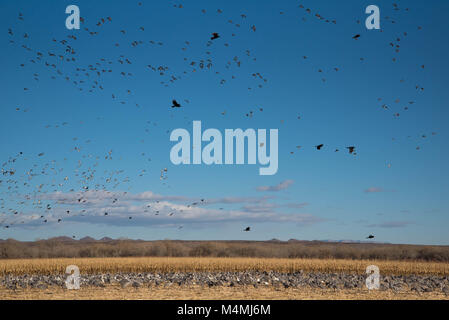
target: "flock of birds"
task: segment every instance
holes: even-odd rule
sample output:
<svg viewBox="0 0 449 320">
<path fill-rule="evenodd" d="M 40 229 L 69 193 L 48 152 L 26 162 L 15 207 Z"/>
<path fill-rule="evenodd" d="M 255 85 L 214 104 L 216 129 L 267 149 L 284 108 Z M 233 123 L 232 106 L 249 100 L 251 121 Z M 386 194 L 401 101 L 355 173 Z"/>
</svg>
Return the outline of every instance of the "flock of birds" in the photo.
<svg viewBox="0 0 449 320">
<path fill-rule="evenodd" d="M 68 172 L 69 159 L 65 158 L 63 163 L 46 158 L 45 151 L 34 156 L 21 151 L 2 162 L 0 181 L 0 225 L 7 229 L 30 221 L 25 218 L 26 214 L 11 206 L 11 199 L 19 198 L 17 208 L 31 206 L 36 213 L 41 210 L 42 214 L 32 216 L 32 221 L 43 223 L 62 223 L 64 218 L 51 214 L 53 207 L 51 195 L 62 191 L 69 183 L 81 185 L 79 189 L 73 188 L 67 190 L 77 196 L 73 199 L 68 199 L 58 203 L 83 206 L 91 201 L 91 195 L 100 190 L 105 191 L 111 205 L 118 203 L 121 199 L 117 192 L 110 191 L 129 188 L 132 178 L 123 170 L 104 170 L 100 172 L 102 161 L 112 161 L 115 152 L 111 150 L 104 154 L 84 153 L 84 147 L 90 144 L 91 140 L 80 141 L 79 137 L 73 137 L 70 161 L 78 158 L 76 166 L 72 172 Z M 133 100 L 134 89 L 128 88 L 122 92 L 107 87 L 103 80 L 110 76 L 122 79 L 124 83 L 135 76 L 130 68 L 135 62 L 133 57 L 118 53 L 115 59 L 100 57 L 86 65 L 79 63 L 79 51 L 76 44 L 86 37 L 100 37 L 109 25 L 114 23 L 113 18 L 108 16 L 89 23 L 85 18 L 81 18 L 81 34 L 70 35 L 65 39 L 51 38 L 51 50 L 44 43 L 42 48 L 32 47 L 29 39 L 33 36 L 28 32 L 24 33 L 20 24 L 25 20 L 24 14 L 18 13 L 18 25 L 8 28 L 9 44 L 24 49 L 23 60 L 18 67 L 25 69 L 41 68 L 40 72 L 31 71 L 31 80 L 38 82 L 44 76 L 48 75 L 52 80 L 62 80 L 71 84 L 79 91 L 83 93 L 107 92 L 114 103 L 133 105 L 139 108 L 142 104 Z M 168 87 L 199 72 L 209 72 L 218 76 L 218 84 L 222 86 L 239 76 L 239 69 L 243 63 L 253 63 L 257 61 L 252 50 L 246 49 L 242 55 L 232 55 L 224 64 L 224 68 L 231 74 L 227 79 L 219 67 L 222 62 L 214 59 L 214 50 L 219 46 L 229 47 L 232 40 L 243 27 L 250 33 L 258 32 L 256 26 L 248 22 L 248 16 L 243 13 L 235 19 L 226 20 L 233 27 L 229 35 L 211 29 L 210 38 L 204 40 L 202 56 L 191 58 L 187 53 L 193 44 L 187 40 L 182 43 L 184 70 L 178 70 L 167 65 L 150 64 L 138 67 L 153 73 L 160 77 L 160 85 Z M 151 46 L 163 48 L 164 42 L 146 39 L 144 26 L 136 27 L 142 35 L 140 39 L 127 39 L 128 29 L 121 29 L 118 37 L 114 37 L 113 47 L 118 48 L 125 46 L 138 47 Z M 313 13 L 311 9 L 299 4 L 303 21 L 314 19 L 331 24 L 337 24 L 336 19 L 326 18 L 319 13 Z M 252 81 L 247 90 L 262 89 L 269 81 L 260 71 L 247 75 Z M 401 117 L 397 106 L 402 102 L 398 99 L 391 104 L 378 97 L 382 110 L 392 112 L 393 117 Z M 409 34 L 404 32 L 389 43 L 394 51 L 393 61 L 397 60 L 403 39 Z M 166 105 L 170 109 L 184 108 L 191 102 L 187 99 L 171 99 L 171 105 Z M 152 204 L 147 204 L 142 208 L 144 212 L 151 212 L 156 216 L 161 214 L 158 200 Z M 87 209 L 65 210 L 67 216 L 85 216 L 90 213 Z M 349 154 L 357 156 L 356 146 L 350 145 L 342 147 L 334 147 L 335 152 L 346 149 Z M 66 121 L 54 124 L 46 124 L 45 128 L 61 128 L 71 125 Z M 160 178 L 164 184 L 168 177 L 168 168 L 162 168 Z M 259 107 L 254 111 L 245 112 L 245 117 L 252 118 L 256 112 L 264 112 L 263 108 Z M 187 205 L 188 208 L 205 204 L 207 200 L 201 199 Z M 402 108 L 401 112 L 409 110 L 415 101 L 409 100 Z M 153 126 L 157 126 L 157 122 L 147 120 L 146 133 Z M 30 168 L 21 173 L 15 167 L 19 163 Z M 29 108 L 15 105 L 16 112 L 28 112 Z M 313 147 L 319 151 L 325 149 L 327 144 L 321 143 Z M 356 42 L 363 38 L 359 33 L 351 36 Z M 333 66 L 331 72 L 341 72 L 342 66 Z M 33 92 L 33 85 L 22 88 L 24 92 Z M 417 83 L 414 89 L 421 93 L 425 89 Z M 141 155 L 147 162 L 152 160 L 143 151 Z M 142 178 L 148 171 L 143 168 L 138 175 Z M 174 4 L 174 8 L 183 10 L 183 4 Z M 223 10 L 217 8 L 216 13 L 224 17 Z M 396 23 L 395 19 L 385 16 L 385 20 Z M 325 68 L 321 67 L 316 71 L 323 75 Z M 397 4 L 392 4 L 395 11 L 401 10 Z M 167 217 L 175 215 L 174 211 L 167 213 Z M 301 60 L 308 60 L 309 56 L 303 55 Z M 23 197 L 23 193 L 27 188 L 30 192 Z M 104 217 L 110 216 L 109 212 L 103 212 Z M 248 226 L 243 231 L 248 232 L 252 229 Z M 426 138 L 429 134 L 422 134 L 420 138 Z M 302 145 L 297 145 L 296 150 L 302 149 Z M 374 235 L 369 235 L 366 239 L 373 239 Z M 297 115 L 297 120 L 302 120 L 301 115 Z M 201 14 L 208 14 L 204 8 Z M 226 109 L 220 115 L 226 116 Z M 121 194 L 126 198 L 127 191 Z M 141 8 L 142 2 L 136 3 Z M 321 81 L 327 82 L 324 76 Z M 423 63 L 420 68 L 425 68 Z"/>
</svg>

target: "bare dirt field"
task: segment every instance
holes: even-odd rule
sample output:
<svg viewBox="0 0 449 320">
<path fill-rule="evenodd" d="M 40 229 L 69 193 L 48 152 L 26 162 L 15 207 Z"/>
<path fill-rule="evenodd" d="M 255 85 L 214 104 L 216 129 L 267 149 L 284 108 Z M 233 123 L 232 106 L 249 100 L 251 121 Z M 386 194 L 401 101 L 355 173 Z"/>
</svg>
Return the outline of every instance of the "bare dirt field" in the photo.
<svg viewBox="0 0 449 320">
<path fill-rule="evenodd" d="M 255 299 L 266 300 L 352 300 L 406 300 L 410 299 L 417 300 L 430 299 L 449 300 L 449 296 L 441 292 L 419 293 L 410 291 L 398 293 L 390 290 L 382 291 L 363 289 L 341 290 L 301 288 L 293 288 L 283 289 L 270 287 L 266 288 L 256 288 L 252 286 L 234 287 L 215 287 L 211 288 L 202 286 L 177 286 L 137 288 L 123 288 L 111 285 L 104 288 L 86 287 L 79 290 L 68 290 L 64 288 L 56 287 L 43 290 L 37 289 L 20 289 L 14 291 L 0 288 L 0 299 L 5 300 L 47 300 L 51 299 L 66 300 L 89 300 L 93 299 L 108 300 L 149 300 L 153 299 L 162 300 L 247 300 Z"/>
</svg>

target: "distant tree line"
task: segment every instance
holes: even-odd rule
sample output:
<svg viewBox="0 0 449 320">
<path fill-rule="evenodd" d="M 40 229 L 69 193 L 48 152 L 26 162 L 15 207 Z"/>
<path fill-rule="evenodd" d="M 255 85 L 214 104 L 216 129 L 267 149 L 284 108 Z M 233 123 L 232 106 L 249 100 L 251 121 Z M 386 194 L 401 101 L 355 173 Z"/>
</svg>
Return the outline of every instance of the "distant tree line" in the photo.
<svg viewBox="0 0 449 320">
<path fill-rule="evenodd" d="M 143 256 L 166 257 L 230 257 L 295 258 L 344 259 L 369 259 L 392 260 L 428 261 L 449 262 L 449 246 L 431 246 L 365 243 L 338 243 L 311 241 L 279 241 L 275 240 L 269 241 L 190 241 L 170 240 L 152 241 L 130 240 L 72 240 L 68 238 L 53 238 L 53 239 L 24 242 L 13 240 L 0 240 L 0 259 L 28 258 L 93 257 L 132 257 Z"/>
</svg>

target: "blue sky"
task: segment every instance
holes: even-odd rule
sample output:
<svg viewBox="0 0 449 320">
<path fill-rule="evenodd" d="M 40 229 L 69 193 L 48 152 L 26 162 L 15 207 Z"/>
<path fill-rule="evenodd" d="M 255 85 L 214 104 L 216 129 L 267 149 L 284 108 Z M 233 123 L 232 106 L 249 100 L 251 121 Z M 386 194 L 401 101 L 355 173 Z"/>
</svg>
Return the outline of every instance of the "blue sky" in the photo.
<svg viewBox="0 0 449 320">
<path fill-rule="evenodd" d="M 181 1 L 150 1 L 93 1 L 10 1 L 0 0 L 2 114 L 0 118 L 2 174 L 0 178 L 0 237 L 27 240 L 63 235 L 152 239 L 346 239 L 361 240 L 373 233 L 378 241 L 401 243 L 449 244 L 448 155 L 448 112 L 449 38 L 446 16 L 449 11 L 448 1 L 397 1 L 397 11 L 391 1 Z M 192 132 L 193 120 L 201 120 L 203 129 L 279 129 L 279 170 L 275 176 L 259 176 L 258 165 L 173 165 L 170 161 L 170 132 L 179 127 Z M 71 4 L 77 4 L 85 21 L 79 30 L 65 29 L 65 7 Z M 370 3 L 380 7 L 381 30 L 367 30 L 365 9 Z M 182 104 L 182 108 L 170 108 L 173 98 Z M 209 42 L 212 32 L 219 32 L 220 38 Z M 355 146 L 356 156 L 347 152 L 346 146 Z M 147 66 L 165 69 L 163 75 Z M 247 226 L 252 226 L 252 232 L 241 232 Z M 324 143 L 320 151 L 313 147 Z"/>
</svg>

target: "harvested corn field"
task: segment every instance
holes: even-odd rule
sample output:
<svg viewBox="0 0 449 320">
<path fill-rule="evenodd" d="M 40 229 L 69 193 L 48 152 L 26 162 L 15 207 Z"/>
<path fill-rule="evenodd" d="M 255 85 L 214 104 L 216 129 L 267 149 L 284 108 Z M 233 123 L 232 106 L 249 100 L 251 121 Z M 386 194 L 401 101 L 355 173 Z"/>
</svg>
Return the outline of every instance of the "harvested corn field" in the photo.
<svg viewBox="0 0 449 320">
<path fill-rule="evenodd" d="M 15 291 L 0 289 L 0 299 L 15 300 L 13 299 L 34 300 L 60 299 L 73 300 L 147 300 L 151 299 L 160 300 L 205 300 L 209 299 L 218 300 L 274 300 L 325 300 L 329 299 L 348 300 L 409 300 L 420 300 L 449 299 L 444 293 L 436 292 L 419 293 L 415 291 L 396 293 L 390 290 L 384 291 L 370 291 L 366 289 L 338 290 L 326 289 L 292 288 L 285 289 L 268 287 L 264 288 L 256 288 L 252 286 L 236 287 L 215 287 L 193 286 L 185 287 L 173 286 L 163 287 L 129 288 L 123 289 L 119 286 L 109 286 L 105 288 L 97 287 L 88 287 L 77 290 L 67 290 L 63 288 L 55 287 L 43 290 L 37 289 L 20 289 Z"/>
<path fill-rule="evenodd" d="M 78 266 L 81 274 L 117 273 L 130 272 L 138 273 L 147 272 L 219 272 L 262 271 L 275 271 L 285 273 L 291 273 L 300 271 L 307 272 L 340 273 L 353 273 L 364 274 L 368 265 L 378 265 L 381 274 L 390 275 L 426 274 L 435 275 L 449 275 L 449 263 L 436 262 L 386 261 L 377 260 L 315 259 L 283 259 L 267 258 L 263 259 L 255 258 L 223 258 L 145 257 L 131 257 L 127 258 L 78 258 L 40 259 L 22 259 L 0 260 L 0 275 L 13 274 L 17 275 L 28 274 L 64 274 L 67 266 L 72 265 Z"/>
<path fill-rule="evenodd" d="M 449 264 L 436 262 L 383 261 L 369 260 L 272 259 L 242 258 L 175 258 L 146 257 L 136 258 L 21 259 L 0 261 L 0 299 L 71 299 L 74 295 L 79 299 L 240 299 L 344 299 L 447 299 L 449 292 Z M 379 267 L 380 281 L 378 290 L 368 290 L 366 284 L 366 267 L 373 264 Z M 66 280 L 69 275 L 65 273 L 68 265 L 76 265 L 79 269 L 80 290 L 68 290 Z"/>
</svg>

